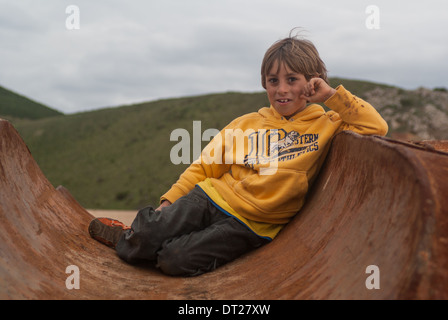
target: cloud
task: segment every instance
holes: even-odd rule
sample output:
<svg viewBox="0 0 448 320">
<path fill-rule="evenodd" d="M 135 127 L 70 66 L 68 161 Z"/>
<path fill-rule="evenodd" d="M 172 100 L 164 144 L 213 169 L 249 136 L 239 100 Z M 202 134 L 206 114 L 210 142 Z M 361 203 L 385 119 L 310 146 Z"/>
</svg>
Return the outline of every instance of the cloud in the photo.
<svg viewBox="0 0 448 320">
<path fill-rule="evenodd" d="M 267 1 L 263 0 L 225 0 L 221 1 L 197 0 L 182 1 L 178 0 L 150 1 L 136 0 L 131 3 L 122 0 L 70 1 L 0 0 L 0 84 L 64 112 L 74 112 L 156 99 L 225 91 L 249 91 L 262 90 L 260 83 L 260 64 L 265 51 L 273 42 L 288 35 L 292 28 L 301 26 L 307 31 L 303 34 L 316 44 L 332 76 L 339 76 L 383 82 L 409 88 L 421 87 L 448 86 L 445 74 L 448 70 L 445 62 L 448 51 L 446 42 L 448 26 L 444 14 L 448 6 L 444 1 L 430 0 L 423 6 L 420 1 L 395 2 L 380 0 L 374 1 L 380 10 L 380 30 L 368 30 L 365 25 L 367 16 L 365 9 L 372 1 L 361 0 L 321 1 L 305 2 L 290 0 Z M 66 6 L 76 4 L 80 10 L 80 30 L 66 30 Z"/>
</svg>

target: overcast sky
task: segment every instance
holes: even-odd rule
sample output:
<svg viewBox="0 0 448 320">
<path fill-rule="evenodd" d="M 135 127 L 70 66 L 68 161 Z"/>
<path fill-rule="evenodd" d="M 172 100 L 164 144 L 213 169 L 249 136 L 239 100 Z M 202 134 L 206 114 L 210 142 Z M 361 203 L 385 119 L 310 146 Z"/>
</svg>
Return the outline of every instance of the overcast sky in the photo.
<svg viewBox="0 0 448 320">
<path fill-rule="evenodd" d="M 260 64 L 265 51 L 274 42 L 287 36 L 292 28 L 301 27 L 306 31 L 302 35 L 314 42 L 327 66 L 330 77 L 342 77 L 367 80 L 395 85 L 406 89 L 444 87 L 448 85 L 448 0 L 409 0 L 405 1 L 387 0 L 315 0 L 311 1 L 289 0 L 73 0 L 0 0 L 0 85 L 65 113 L 70 113 L 159 99 L 229 91 L 253 92 L 263 90 L 260 81 Z M 72 29 L 76 24 L 76 11 L 66 11 L 71 4 L 79 7 L 79 29 Z M 378 11 L 366 11 L 369 5 L 375 5 Z"/>
</svg>

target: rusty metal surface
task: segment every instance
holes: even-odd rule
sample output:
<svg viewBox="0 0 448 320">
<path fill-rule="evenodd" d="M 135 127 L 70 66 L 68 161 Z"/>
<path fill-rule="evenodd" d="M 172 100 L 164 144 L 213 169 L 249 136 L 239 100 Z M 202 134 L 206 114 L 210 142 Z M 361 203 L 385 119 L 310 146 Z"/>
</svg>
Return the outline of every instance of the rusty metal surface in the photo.
<svg viewBox="0 0 448 320">
<path fill-rule="evenodd" d="M 435 148 L 434 149 L 445 152 L 448 152 L 448 140 L 426 140 L 422 142 L 426 144 L 431 146 Z"/>
<path fill-rule="evenodd" d="M 9 122 L 0 120 L 0 299 L 448 299 L 448 154 L 399 143 L 384 138 L 359 136 L 351 133 L 342 133 L 335 138 L 326 161 L 304 208 L 273 242 L 211 273 L 191 278 L 168 277 L 149 266 L 131 266 L 121 261 L 113 250 L 99 244 L 88 236 L 87 227 L 92 216 L 76 202 L 65 188 L 55 189 L 47 180 L 35 162 L 21 138 Z M 367 278 L 366 267 L 375 264 L 380 270 L 380 289 L 367 290 L 365 283 Z M 66 281 L 69 276 L 65 268 L 75 264 L 80 270 L 80 289 L 67 290 Z"/>
</svg>

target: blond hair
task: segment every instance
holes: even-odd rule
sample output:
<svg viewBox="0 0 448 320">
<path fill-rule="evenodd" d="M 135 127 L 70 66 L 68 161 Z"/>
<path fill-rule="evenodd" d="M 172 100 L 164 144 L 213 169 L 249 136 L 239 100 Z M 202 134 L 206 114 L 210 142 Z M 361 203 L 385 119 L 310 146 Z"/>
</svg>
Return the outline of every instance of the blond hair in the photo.
<svg viewBox="0 0 448 320">
<path fill-rule="evenodd" d="M 321 59 L 317 50 L 311 41 L 294 36 L 290 35 L 290 36 L 274 43 L 266 52 L 263 60 L 261 70 L 262 85 L 266 90 L 266 77 L 271 70 L 275 62 L 278 61 L 279 68 L 283 63 L 294 72 L 303 74 L 308 81 L 314 77 L 319 77 L 323 79 L 328 83 L 327 75 L 327 71 L 324 63 Z"/>
</svg>

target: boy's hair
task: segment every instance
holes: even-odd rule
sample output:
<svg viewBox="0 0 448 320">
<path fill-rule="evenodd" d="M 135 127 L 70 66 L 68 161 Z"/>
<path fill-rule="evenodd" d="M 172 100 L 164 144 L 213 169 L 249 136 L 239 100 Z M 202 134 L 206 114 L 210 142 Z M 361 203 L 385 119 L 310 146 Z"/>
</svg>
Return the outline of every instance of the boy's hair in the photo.
<svg viewBox="0 0 448 320">
<path fill-rule="evenodd" d="M 320 77 L 328 83 L 327 72 L 324 62 L 320 59 L 319 54 L 312 42 L 307 40 L 298 38 L 298 36 L 290 36 L 289 37 L 275 42 L 266 52 L 263 60 L 261 70 L 262 85 L 266 90 L 266 77 L 271 70 L 275 62 L 278 61 L 279 65 L 284 64 L 293 71 L 297 73 L 303 74 L 308 81 L 314 77 Z"/>
</svg>

